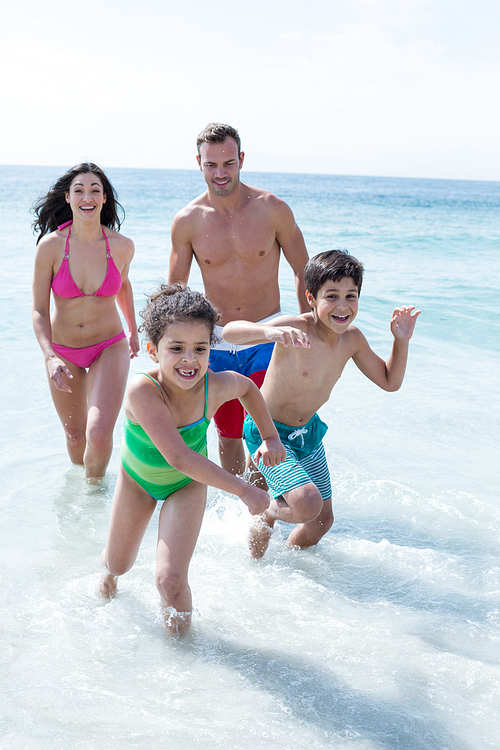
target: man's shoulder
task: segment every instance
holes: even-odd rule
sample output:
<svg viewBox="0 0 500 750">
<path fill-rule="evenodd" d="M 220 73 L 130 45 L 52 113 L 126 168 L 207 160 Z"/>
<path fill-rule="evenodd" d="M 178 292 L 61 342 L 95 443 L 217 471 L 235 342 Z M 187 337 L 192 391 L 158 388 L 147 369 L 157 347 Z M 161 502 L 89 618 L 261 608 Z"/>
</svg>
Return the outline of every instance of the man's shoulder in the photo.
<svg viewBox="0 0 500 750">
<path fill-rule="evenodd" d="M 258 188 L 241 184 L 242 199 L 250 202 L 252 210 L 268 219 L 272 219 L 279 226 L 286 222 L 293 220 L 293 213 L 290 207 L 285 201 L 269 191 L 262 188 Z"/>
<path fill-rule="evenodd" d="M 207 195 L 207 191 L 194 199 L 184 207 L 178 211 L 173 220 L 173 226 L 182 226 L 186 227 L 195 223 L 203 214 L 209 205 Z"/>
</svg>

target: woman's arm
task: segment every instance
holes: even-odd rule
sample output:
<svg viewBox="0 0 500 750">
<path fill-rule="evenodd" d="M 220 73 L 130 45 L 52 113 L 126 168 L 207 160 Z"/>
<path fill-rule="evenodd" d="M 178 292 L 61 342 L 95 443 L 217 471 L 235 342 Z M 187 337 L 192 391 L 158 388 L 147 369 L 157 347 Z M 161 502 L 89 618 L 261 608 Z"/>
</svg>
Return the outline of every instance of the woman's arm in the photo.
<svg viewBox="0 0 500 750">
<path fill-rule="evenodd" d="M 49 378 L 57 389 L 71 393 L 71 388 L 64 379 L 63 375 L 70 379 L 73 377 L 67 365 L 55 354 L 52 343 L 52 332 L 50 316 L 50 298 L 54 259 L 52 249 L 53 242 L 48 237 L 41 240 L 36 251 L 33 281 L 33 295 L 32 318 L 35 335 L 42 350 Z"/>
<path fill-rule="evenodd" d="M 129 332 L 128 340 L 131 358 L 136 357 L 140 349 L 140 345 L 135 314 L 133 294 L 132 288 L 129 277 L 129 269 L 135 250 L 133 242 L 127 239 L 127 255 L 126 262 L 122 270 L 122 287 L 116 296 L 116 300 L 124 316 Z"/>
<path fill-rule="evenodd" d="M 128 338 L 131 358 L 138 356 L 140 348 L 140 344 L 136 321 L 132 288 L 128 275 L 126 280 L 122 282 L 122 286 L 116 297 L 117 302 L 125 318 L 129 331 L 129 336 Z"/>
</svg>

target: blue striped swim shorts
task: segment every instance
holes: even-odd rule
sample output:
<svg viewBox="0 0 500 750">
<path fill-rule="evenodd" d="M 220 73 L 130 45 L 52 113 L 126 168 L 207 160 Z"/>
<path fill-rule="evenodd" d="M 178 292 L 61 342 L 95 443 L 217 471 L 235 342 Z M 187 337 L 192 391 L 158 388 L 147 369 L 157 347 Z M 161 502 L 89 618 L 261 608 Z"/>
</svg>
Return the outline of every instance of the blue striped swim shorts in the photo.
<svg viewBox="0 0 500 750">
<path fill-rule="evenodd" d="M 284 493 L 311 482 L 315 483 L 324 501 L 332 497 L 330 476 L 324 448 L 322 440 L 328 428 L 316 413 L 307 424 L 300 427 L 293 427 L 274 421 L 281 441 L 286 449 L 286 460 L 277 466 L 271 467 L 264 466 L 261 458 L 257 467 L 265 478 L 269 488 L 270 493 L 275 499 L 281 497 Z M 262 442 L 259 432 L 252 418 L 247 414 L 243 427 L 243 436 L 250 453 L 253 457 Z"/>
</svg>

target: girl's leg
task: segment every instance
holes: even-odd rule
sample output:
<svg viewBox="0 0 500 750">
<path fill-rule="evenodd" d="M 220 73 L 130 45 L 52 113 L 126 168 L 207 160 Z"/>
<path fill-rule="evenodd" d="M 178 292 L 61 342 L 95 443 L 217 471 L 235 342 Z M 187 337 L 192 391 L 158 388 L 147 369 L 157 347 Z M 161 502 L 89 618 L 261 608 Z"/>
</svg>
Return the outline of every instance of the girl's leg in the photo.
<svg viewBox="0 0 500 750">
<path fill-rule="evenodd" d="M 102 565 L 106 569 L 102 576 L 100 590 L 104 597 L 109 598 L 116 594 L 117 582 L 117 577 L 127 572 L 134 564 L 143 537 L 156 505 L 156 501 L 141 487 L 134 481 L 120 465 L 118 477 L 113 500 L 108 538 L 106 547 L 101 556 Z"/>
<path fill-rule="evenodd" d="M 87 413 L 87 374 L 85 370 L 64 359 L 64 361 L 74 377 L 69 381 L 72 392 L 61 391 L 55 387 L 49 379 L 49 385 L 53 402 L 65 432 L 67 449 L 70 459 L 74 464 L 83 465 L 86 441 Z"/>
<path fill-rule="evenodd" d="M 87 407 L 86 446 L 84 456 L 85 474 L 87 479 L 98 479 L 104 476 L 113 449 L 113 431 L 122 403 L 126 385 L 130 360 L 127 340 L 123 339 L 105 349 L 94 363 L 90 366 L 87 377 Z"/>
<path fill-rule="evenodd" d="M 206 503 L 207 487 L 197 482 L 193 481 L 174 493 L 164 501 L 160 514 L 157 552 L 156 583 L 165 613 L 165 622 L 169 631 L 174 634 L 182 634 L 188 630 L 191 623 L 192 603 L 191 593 L 188 581 L 188 570 L 191 558 L 195 548 L 202 522 Z"/>
</svg>

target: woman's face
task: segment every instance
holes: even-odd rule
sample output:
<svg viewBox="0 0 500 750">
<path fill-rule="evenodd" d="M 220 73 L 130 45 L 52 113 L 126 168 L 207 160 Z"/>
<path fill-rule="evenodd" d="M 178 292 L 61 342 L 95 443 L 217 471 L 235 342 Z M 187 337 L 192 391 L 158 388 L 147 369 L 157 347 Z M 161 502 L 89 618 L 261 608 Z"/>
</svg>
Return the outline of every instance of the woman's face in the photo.
<svg viewBox="0 0 500 750">
<path fill-rule="evenodd" d="M 96 174 L 89 172 L 79 174 L 74 178 L 66 195 L 66 200 L 70 205 L 74 218 L 78 216 L 87 221 L 96 216 L 100 216 L 103 206 L 106 201 L 106 197 L 101 180 Z"/>
</svg>

